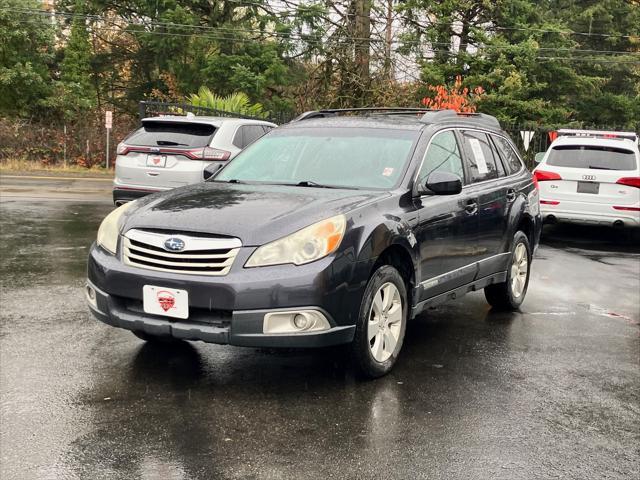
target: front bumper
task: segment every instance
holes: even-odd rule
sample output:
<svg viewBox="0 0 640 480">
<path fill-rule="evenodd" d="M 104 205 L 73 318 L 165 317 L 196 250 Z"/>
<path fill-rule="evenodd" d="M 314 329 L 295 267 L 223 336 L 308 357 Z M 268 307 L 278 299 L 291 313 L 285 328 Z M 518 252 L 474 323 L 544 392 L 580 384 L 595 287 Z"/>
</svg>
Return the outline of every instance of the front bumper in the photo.
<svg viewBox="0 0 640 480">
<path fill-rule="evenodd" d="M 226 276 L 204 278 L 200 276 L 157 272 L 126 265 L 94 244 L 89 257 L 87 285 L 95 290 L 95 299 L 88 302 L 92 313 L 102 322 L 117 327 L 149 334 L 213 343 L 255 347 L 321 347 L 352 342 L 355 331 L 355 321 L 362 296 L 359 288 L 349 288 L 344 278 L 352 273 L 350 263 L 326 259 L 302 267 L 286 266 L 246 269 L 241 268 L 250 252 L 239 252 L 234 269 Z M 142 287 L 147 284 L 189 290 L 189 320 L 183 320 L 145 313 L 142 304 Z M 289 311 L 298 309 L 317 310 L 325 316 L 331 326 L 328 330 L 280 334 L 264 334 L 263 327 L 265 314 L 277 311 Z"/>
<path fill-rule="evenodd" d="M 109 325 L 129 330 L 142 332 L 152 335 L 172 337 L 185 340 L 197 340 L 209 343 L 256 347 L 290 347 L 303 348 L 328 346 L 352 342 L 356 326 L 335 326 L 325 331 L 290 334 L 266 334 L 262 333 L 264 315 L 274 310 L 235 311 L 228 320 L 215 315 L 210 317 L 208 322 L 175 320 L 152 315 L 126 307 L 127 303 L 113 297 L 88 282 L 95 292 L 95 301 L 89 303 L 90 310 L 96 318 Z M 200 316 L 198 320 L 207 320 Z"/>
</svg>

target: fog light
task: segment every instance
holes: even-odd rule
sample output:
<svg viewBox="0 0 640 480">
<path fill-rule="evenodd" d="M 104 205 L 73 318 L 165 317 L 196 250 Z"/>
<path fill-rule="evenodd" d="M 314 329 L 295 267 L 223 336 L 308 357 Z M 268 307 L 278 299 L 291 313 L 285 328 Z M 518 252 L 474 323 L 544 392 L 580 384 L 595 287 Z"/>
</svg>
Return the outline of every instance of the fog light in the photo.
<svg viewBox="0 0 640 480">
<path fill-rule="evenodd" d="M 97 309 L 97 305 L 96 294 L 95 290 L 92 286 L 88 285 L 86 287 L 86 296 L 87 300 L 91 305 Z"/>
<path fill-rule="evenodd" d="M 296 314 L 293 318 L 293 322 L 295 327 L 301 330 L 304 330 L 312 326 L 312 322 L 309 317 L 303 314 Z"/>
<path fill-rule="evenodd" d="M 331 328 L 327 319 L 322 312 L 315 310 L 298 310 L 300 311 L 274 312 L 267 313 L 264 318 L 263 325 L 263 333 L 268 334 L 303 333 L 316 331 L 327 330 Z"/>
</svg>

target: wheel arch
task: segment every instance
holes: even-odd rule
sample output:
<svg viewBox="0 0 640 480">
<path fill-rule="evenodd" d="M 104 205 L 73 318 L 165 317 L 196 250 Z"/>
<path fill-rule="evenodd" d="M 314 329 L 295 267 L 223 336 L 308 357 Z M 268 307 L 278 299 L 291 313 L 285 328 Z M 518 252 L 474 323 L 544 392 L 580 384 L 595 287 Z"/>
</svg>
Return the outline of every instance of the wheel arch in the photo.
<svg viewBox="0 0 640 480">
<path fill-rule="evenodd" d="M 397 269 L 404 280 L 407 292 L 409 306 L 414 306 L 414 290 L 419 281 L 417 274 L 417 244 L 410 242 L 413 239 L 412 234 L 400 234 L 387 230 L 383 236 L 377 235 L 373 235 L 364 243 L 368 246 L 361 252 L 371 252 L 367 262 L 362 262 L 367 264 L 365 271 L 363 272 L 366 276 L 368 281 L 376 270 L 383 265 L 390 265 Z"/>
<path fill-rule="evenodd" d="M 507 229 L 508 235 L 506 239 L 505 252 L 510 250 L 513 237 L 518 230 L 521 230 L 526 235 L 532 251 L 534 247 L 536 239 L 536 232 L 535 221 L 528 211 L 526 201 L 520 196 L 514 203 L 510 211 L 508 221 L 509 228 Z"/>
<path fill-rule="evenodd" d="M 383 265 L 390 265 L 397 269 L 404 280 L 407 288 L 408 295 L 410 295 L 416 284 L 415 268 L 412 256 L 406 248 L 397 243 L 390 245 L 384 249 L 371 268 L 369 277 L 376 269 Z"/>
<path fill-rule="evenodd" d="M 523 212 L 515 228 L 513 233 L 515 234 L 516 231 L 522 231 L 526 236 L 529 242 L 530 247 L 532 250 L 534 245 L 535 231 L 534 222 L 532 218 L 525 212 Z"/>
</svg>

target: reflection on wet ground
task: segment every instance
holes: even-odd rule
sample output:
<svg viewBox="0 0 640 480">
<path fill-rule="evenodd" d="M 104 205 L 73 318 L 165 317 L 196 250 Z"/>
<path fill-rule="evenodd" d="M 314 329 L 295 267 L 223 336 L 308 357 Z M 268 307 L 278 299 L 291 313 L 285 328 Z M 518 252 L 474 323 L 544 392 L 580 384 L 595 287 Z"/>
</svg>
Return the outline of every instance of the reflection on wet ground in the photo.
<svg viewBox="0 0 640 480">
<path fill-rule="evenodd" d="M 127 332 L 105 326 L 88 317 L 82 294 L 86 253 L 101 219 L 112 208 L 106 204 L 3 202 L 1 208 L 2 322 L 0 326 L 1 478 L 183 479 L 212 478 L 506 478 L 630 478 L 638 471 L 639 387 L 638 290 L 640 286 L 640 257 L 634 245 L 610 246 L 595 250 L 567 243 L 568 232 L 549 232 L 550 245 L 540 247 L 527 300 L 519 313 L 492 313 L 480 292 L 431 310 L 409 325 L 405 347 L 396 369 L 387 377 L 366 383 L 354 377 L 343 349 L 315 351 L 266 351 L 196 343 L 159 347 L 141 342 Z"/>
<path fill-rule="evenodd" d="M 61 284 L 80 281 L 83 273 L 86 269 L 86 258 L 89 248 L 95 237 L 97 226 L 101 220 L 113 207 L 107 204 L 78 204 L 67 202 L 33 202 L 27 203 L 13 201 L 3 203 L 0 209 L 0 222 L 2 234 L 0 238 L 0 269 L 2 273 L 1 286 L 14 287 L 20 285 L 40 285 Z"/>
</svg>

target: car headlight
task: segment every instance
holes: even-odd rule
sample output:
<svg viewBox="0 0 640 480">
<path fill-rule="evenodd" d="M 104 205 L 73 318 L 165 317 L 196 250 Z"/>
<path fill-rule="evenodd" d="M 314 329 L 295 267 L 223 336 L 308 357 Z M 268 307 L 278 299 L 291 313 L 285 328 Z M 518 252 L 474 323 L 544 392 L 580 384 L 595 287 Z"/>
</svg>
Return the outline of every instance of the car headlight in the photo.
<svg viewBox="0 0 640 480">
<path fill-rule="evenodd" d="M 101 247 L 115 255 L 117 247 L 118 237 L 122 226 L 121 222 L 123 214 L 132 207 L 135 202 L 133 200 L 132 202 L 128 202 L 109 213 L 102 222 L 99 228 L 97 236 L 97 244 L 101 246 Z"/>
<path fill-rule="evenodd" d="M 304 228 L 292 234 L 259 247 L 246 262 L 245 267 L 254 267 L 292 263 L 296 265 L 300 265 L 315 261 L 328 255 L 333 252 L 339 247 L 345 232 L 346 220 L 345 215 L 337 215 Z"/>
</svg>

